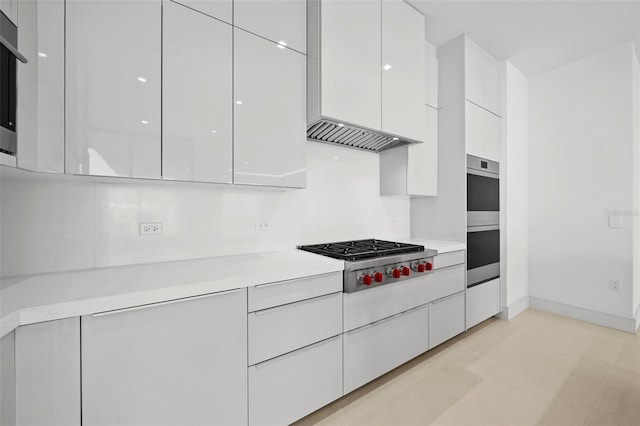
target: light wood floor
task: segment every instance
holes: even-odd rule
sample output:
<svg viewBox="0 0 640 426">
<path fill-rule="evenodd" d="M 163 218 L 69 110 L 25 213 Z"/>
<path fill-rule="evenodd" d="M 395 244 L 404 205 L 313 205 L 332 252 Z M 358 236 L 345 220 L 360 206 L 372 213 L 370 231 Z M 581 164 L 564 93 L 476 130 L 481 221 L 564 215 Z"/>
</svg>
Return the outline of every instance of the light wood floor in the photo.
<svg viewBox="0 0 640 426">
<path fill-rule="evenodd" d="M 530 309 L 510 321 L 491 319 L 299 421 L 296 425 L 470 425 L 640 425 L 640 334 L 634 335 Z"/>
</svg>

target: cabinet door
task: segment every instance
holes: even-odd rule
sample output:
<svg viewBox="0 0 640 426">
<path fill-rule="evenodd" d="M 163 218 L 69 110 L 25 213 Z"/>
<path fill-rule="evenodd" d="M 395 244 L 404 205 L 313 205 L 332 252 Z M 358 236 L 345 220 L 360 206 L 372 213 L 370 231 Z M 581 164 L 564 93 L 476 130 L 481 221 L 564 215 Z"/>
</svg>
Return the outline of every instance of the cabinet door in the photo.
<svg viewBox="0 0 640 426">
<path fill-rule="evenodd" d="M 246 290 L 234 290 L 214 294 L 82 317 L 82 425 L 152 425 L 201 425 L 205 424 L 234 425 L 247 424 L 247 341 Z"/>
<path fill-rule="evenodd" d="M 15 330 L 0 338 L 0 424 L 10 426 L 16 424 L 15 409 L 15 342 Z"/>
<path fill-rule="evenodd" d="M 438 110 L 430 106 L 423 106 L 427 125 L 425 141 L 420 144 L 413 144 L 408 147 L 408 191 L 409 195 L 418 196 L 438 196 Z"/>
<path fill-rule="evenodd" d="M 18 0 L 0 0 L 0 11 L 6 15 L 14 24 L 18 25 Z"/>
<path fill-rule="evenodd" d="M 381 98 L 380 94 L 381 80 L 381 10 L 380 1 L 344 0 L 322 0 L 321 5 L 321 30 L 322 38 L 320 58 L 321 100 L 321 115 L 377 130 L 381 130 Z M 308 42 L 320 43 L 316 39 Z M 357 32 L 353 27 L 357 22 Z"/>
<path fill-rule="evenodd" d="M 233 9 L 233 0 L 177 0 L 177 2 L 195 10 L 218 19 L 230 24 L 232 23 Z"/>
<path fill-rule="evenodd" d="M 238 27 L 273 41 L 287 46 L 302 53 L 306 53 L 306 33 L 307 15 L 306 10 L 307 0 L 234 0 L 234 26 Z"/>
<path fill-rule="evenodd" d="M 168 179 L 225 183 L 232 183 L 232 29 L 230 25 L 170 1 L 165 1 L 163 13 L 163 64 L 162 155 L 162 177 Z"/>
<path fill-rule="evenodd" d="M 372 380 L 428 350 L 428 304 L 389 318 L 357 329 L 344 334 L 344 393 L 347 394 Z"/>
<path fill-rule="evenodd" d="M 500 312 L 500 279 L 498 278 L 491 281 L 477 285 L 467 289 L 466 296 L 466 329 L 470 328 Z"/>
<path fill-rule="evenodd" d="M 425 104 L 437 108 L 438 106 L 438 62 L 437 58 L 427 55 L 425 58 Z"/>
<path fill-rule="evenodd" d="M 381 55 L 382 83 L 382 131 L 419 141 L 423 141 L 426 133 L 424 107 L 425 75 L 424 16 L 402 0 L 384 0 L 382 4 L 382 51 Z"/>
<path fill-rule="evenodd" d="M 483 70 L 483 97 L 484 107 L 495 114 L 501 116 L 501 99 L 500 76 L 500 72 L 499 63 L 494 58 L 487 54 Z"/>
<path fill-rule="evenodd" d="M 483 105 L 484 89 L 484 77 L 485 55 L 481 48 L 469 39 L 465 37 L 465 98 L 478 105 Z"/>
<path fill-rule="evenodd" d="M 501 118 L 489 111 L 483 111 L 483 129 L 484 133 L 483 137 L 484 141 L 484 153 L 483 157 L 495 161 L 501 161 Z"/>
<path fill-rule="evenodd" d="M 484 157 L 484 117 L 485 111 L 474 103 L 467 101 L 465 103 L 465 135 L 466 153 L 469 154 L 480 157 Z"/>
<path fill-rule="evenodd" d="M 465 331 L 465 293 L 463 291 L 454 295 L 430 303 L 429 310 L 429 350 L 436 346 Z"/>
<path fill-rule="evenodd" d="M 80 350 L 80 318 L 76 317 L 18 327 L 15 334 L 16 402 L 16 423 L 22 425 L 81 425 Z"/>
<path fill-rule="evenodd" d="M 284 425 L 292 423 L 342 396 L 342 334 L 249 368 L 249 425 Z"/>
<path fill-rule="evenodd" d="M 161 157 L 161 0 L 142 1 L 128 0 L 119 1 L 101 0 L 90 1 L 66 0 L 66 173 L 149 178 L 159 178 Z"/>
<path fill-rule="evenodd" d="M 238 184 L 261 185 L 300 188 L 306 186 L 306 59 L 305 55 L 239 29 L 234 29 L 234 182 Z"/>
<path fill-rule="evenodd" d="M 17 163 L 20 168 L 43 172 L 64 172 L 64 18 L 64 0 L 37 1 L 33 0 L 21 0 L 19 4 L 20 9 L 18 26 L 19 30 L 20 50 L 29 61 L 26 65 L 18 61 L 18 101 L 17 110 L 18 144 Z"/>
</svg>

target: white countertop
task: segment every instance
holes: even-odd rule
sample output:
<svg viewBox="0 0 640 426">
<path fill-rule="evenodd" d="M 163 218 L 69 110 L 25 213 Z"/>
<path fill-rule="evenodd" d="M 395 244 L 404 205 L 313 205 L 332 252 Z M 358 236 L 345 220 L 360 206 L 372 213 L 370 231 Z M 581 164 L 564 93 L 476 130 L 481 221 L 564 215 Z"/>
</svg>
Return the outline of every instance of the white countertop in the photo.
<svg viewBox="0 0 640 426">
<path fill-rule="evenodd" d="M 0 337 L 22 325 L 101 312 L 257 285 L 264 283 L 275 282 L 344 270 L 344 262 L 294 249 L 283 251 L 251 254 L 105 268 L 3 278 L 0 284 Z"/>
<path fill-rule="evenodd" d="M 344 269 L 345 262 L 293 249 L 282 251 L 125 266 L 3 278 L 0 284 L 0 337 L 22 325 L 131 307 L 274 282 L 339 271 Z M 466 249 L 464 243 L 432 240 L 413 239 L 407 242 L 424 246 L 442 253 Z"/>
</svg>

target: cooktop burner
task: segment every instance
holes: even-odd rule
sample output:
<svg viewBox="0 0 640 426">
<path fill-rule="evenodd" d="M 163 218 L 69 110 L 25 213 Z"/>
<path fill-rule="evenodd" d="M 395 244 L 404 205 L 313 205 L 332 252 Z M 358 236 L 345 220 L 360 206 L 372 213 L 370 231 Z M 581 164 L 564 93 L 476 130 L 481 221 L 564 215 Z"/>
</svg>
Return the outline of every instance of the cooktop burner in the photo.
<svg viewBox="0 0 640 426">
<path fill-rule="evenodd" d="M 322 244 L 298 246 L 298 249 L 346 261 L 354 261 L 394 255 L 407 253 L 424 252 L 424 246 L 373 239 L 366 239 Z"/>
</svg>

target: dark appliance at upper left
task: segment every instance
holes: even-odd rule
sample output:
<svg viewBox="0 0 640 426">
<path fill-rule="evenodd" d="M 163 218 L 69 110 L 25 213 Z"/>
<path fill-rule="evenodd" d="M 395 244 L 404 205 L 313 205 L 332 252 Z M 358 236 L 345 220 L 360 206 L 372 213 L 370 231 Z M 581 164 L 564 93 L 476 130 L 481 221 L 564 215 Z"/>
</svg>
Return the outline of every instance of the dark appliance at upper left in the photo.
<svg viewBox="0 0 640 426">
<path fill-rule="evenodd" d="M 0 152 L 12 155 L 16 155 L 17 141 L 16 125 L 17 95 L 17 60 L 27 64 L 27 59 L 18 52 L 18 29 L 9 18 L 0 12 Z"/>
</svg>

